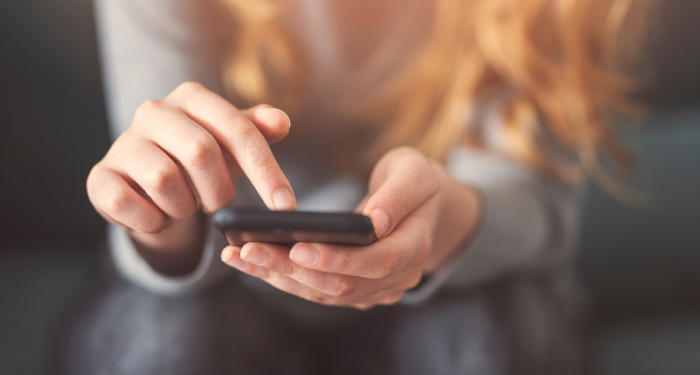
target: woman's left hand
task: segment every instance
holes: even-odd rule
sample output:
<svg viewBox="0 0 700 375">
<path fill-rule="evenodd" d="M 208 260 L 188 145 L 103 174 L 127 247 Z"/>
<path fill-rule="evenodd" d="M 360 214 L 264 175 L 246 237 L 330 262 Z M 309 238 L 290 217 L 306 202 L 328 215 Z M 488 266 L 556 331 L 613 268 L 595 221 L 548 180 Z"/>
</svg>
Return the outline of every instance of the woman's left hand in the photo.
<svg viewBox="0 0 700 375">
<path fill-rule="evenodd" d="M 229 265 L 243 272 L 262 279 L 279 289 L 317 303 L 366 309 L 376 305 L 388 305 L 398 303 L 405 291 L 417 286 L 425 272 L 433 272 L 445 262 L 474 229 L 479 213 L 479 200 L 473 190 L 453 179 L 442 166 L 429 160 L 414 149 L 403 147 L 390 151 L 379 161 L 371 176 L 368 195 L 358 209 L 372 220 L 378 241 L 368 246 L 362 247 L 314 243 L 297 243 L 291 249 L 287 246 L 262 243 L 248 243 L 241 247 L 228 246 L 222 253 L 222 259 Z"/>
</svg>

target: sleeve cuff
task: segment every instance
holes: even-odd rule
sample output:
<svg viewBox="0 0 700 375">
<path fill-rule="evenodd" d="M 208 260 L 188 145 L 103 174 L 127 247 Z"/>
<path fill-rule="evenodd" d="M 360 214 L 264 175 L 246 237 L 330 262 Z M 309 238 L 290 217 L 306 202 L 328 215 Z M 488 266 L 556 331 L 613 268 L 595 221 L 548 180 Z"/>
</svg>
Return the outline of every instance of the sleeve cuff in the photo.
<svg viewBox="0 0 700 375">
<path fill-rule="evenodd" d="M 190 274 L 174 277 L 161 274 L 154 270 L 150 266 L 138 253 L 126 229 L 115 225 L 109 225 L 108 238 L 111 254 L 118 272 L 126 279 L 133 283 L 142 287 L 147 290 L 157 294 L 170 295 L 187 293 L 204 289 L 233 274 L 232 270 L 219 260 L 218 252 L 228 244 L 226 240 L 211 223 L 208 215 L 206 224 L 207 230 L 201 260 L 196 269 Z"/>
<path fill-rule="evenodd" d="M 547 181 L 511 161 L 462 148 L 454 155 L 448 168 L 456 179 L 472 186 L 479 192 L 482 199 L 483 213 L 477 231 L 450 261 L 418 287 L 405 293 L 400 304 L 417 304 L 423 302 L 442 289 L 463 290 L 480 286 L 518 268 L 531 269 L 550 266 L 549 262 L 555 262 L 568 254 L 573 247 L 573 236 L 577 214 L 577 188 Z"/>
<path fill-rule="evenodd" d="M 465 261 L 469 257 L 471 247 L 475 247 L 481 239 L 483 230 L 483 226 L 486 220 L 486 203 L 483 198 L 484 212 L 477 226 L 475 235 L 469 240 L 467 245 L 463 245 L 456 256 L 437 272 L 429 277 L 416 288 L 405 292 L 399 303 L 405 305 L 412 305 L 419 304 L 427 300 L 441 288 L 447 281 Z"/>
</svg>

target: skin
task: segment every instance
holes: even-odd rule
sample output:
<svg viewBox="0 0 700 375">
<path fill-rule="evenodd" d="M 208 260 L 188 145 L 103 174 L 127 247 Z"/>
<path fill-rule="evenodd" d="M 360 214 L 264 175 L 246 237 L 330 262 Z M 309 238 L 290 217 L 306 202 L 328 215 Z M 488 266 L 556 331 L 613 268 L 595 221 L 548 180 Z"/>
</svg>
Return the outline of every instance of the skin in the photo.
<svg viewBox="0 0 700 375">
<path fill-rule="evenodd" d="M 233 183 L 245 173 L 267 206 L 273 210 L 292 210 L 297 207 L 293 191 L 268 146 L 284 138 L 290 130 L 289 119 L 284 113 L 264 104 L 241 111 L 222 98 L 196 83 L 184 83 L 163 100 L 145 102 L 138 109 L 130 128 L 116 140 L 104 158 L 94 166 L 87 180 L 88 197 L 96 209 L 107 221 L 126 227 L 139 252 L 154 269 L 167 275 L 181 275 L 192 271 L 198 264 L 203 246 L 204 230 L 204 215 L 231 204 L 235 197 Z M 355 210 L 371 218 L 378 240 L 370 246 L 360 248 L 325 244 L 298 243 L 292 247 L 260 243 L 249 243 L 242 247 L 227 246 L 220 255 L 226 264 L 248 274 L 262 279 L 279 289 L 317 303 L 362 309 L 396 303 L 405 291 L 416 286 L 423 276 L 433 273 L 449 260 L 474 231 L 481 215 L 481 205 L 478 194 L 471 188 L 455 180 L 444 167 L 426 158 L 412 148 L 404 147 L 389 151 L 377 164 L 370 178 L 368 194 Z"/>
</svg>

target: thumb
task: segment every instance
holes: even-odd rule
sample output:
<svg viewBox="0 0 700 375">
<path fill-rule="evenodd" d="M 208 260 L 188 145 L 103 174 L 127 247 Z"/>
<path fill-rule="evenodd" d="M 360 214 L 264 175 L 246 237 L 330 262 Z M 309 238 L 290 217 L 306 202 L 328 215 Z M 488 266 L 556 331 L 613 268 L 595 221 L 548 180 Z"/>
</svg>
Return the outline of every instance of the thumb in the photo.
<svg viewBox="0 0 700 375">
<path fill-rule="evenodd" d="M 369 216 L 374 226 L 377 239 L 387 237 L 406 216 L 437 193 L 438 189 L 437 179 L 430 163 L 425 157 L 413 149 L 401 148 L 387 154 L 377 165 L 372 175 L 370 185 L 379 186 L 375 192 L 371 195 L 363 211 L 364 216 Z"/>
</svg>

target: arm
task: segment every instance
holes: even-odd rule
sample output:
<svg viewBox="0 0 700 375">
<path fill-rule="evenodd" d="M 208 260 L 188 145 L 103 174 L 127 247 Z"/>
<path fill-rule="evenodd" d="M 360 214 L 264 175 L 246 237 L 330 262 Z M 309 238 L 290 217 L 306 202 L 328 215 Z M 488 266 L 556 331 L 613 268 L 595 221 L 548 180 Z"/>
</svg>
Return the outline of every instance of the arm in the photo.
<svg viewBox="0 0 700 375">
<path fill-rule="evenodd" d="M 134 0 L 94 0 L 100 46 L 105 92 L 112 136 L 115 140 L 129 128 L 138 107 L 146 100 L 164 97 L 184 81 L 198 81 L 218 92 L 222 92 L 218 63 L 222 40 L 209 21 L 213 10 L 209 1 L 165 0 L 144 1 Z M 111 251 L 118 270 L 127 278 L 148 288 L 173 291 L 199 283 L 206 272 L 202 269 L 194 271 L 202 256 L 204 238 L 204 216 L 197 214 L 185 222 L 180 222 L 165 231 L 172 243 L 142 236 L 141 241 L 133 241 L 129 231 L 121 226 L 110 225 L 109 235 Z M 176 283 L 153 269 L 152 263 L 165 274 L 192 273 L 191 278 L 183 277 Z M 177 262 L 163 262 L 162 250 L 172 250 Z M 208 247 L 216 246 L 212 242 Z"/>
<path fill-rule="evenodd" d="M 476 190 L 480 197 L 482 213 L 472 235 L 463 243 L 455 248 L 452 257 L 439 268 L 420 288 L 406 293 L 401 303 L 417 303 L 428 298 L 440 288 L 457 289 L 473 288 L 509 273 L 520 270 L 537 271 L 559 265 L 572 257 L 575 239 L 579 206 L 579 187 L 558 182 L 537 174 L 517 162 L 495 154 L 461 148 L 455 150 L 446 168 L 454 180 Z"/>
<path fill-rule="evenodd" d="M 241 173 L 241 167 L 249 172 L 258 168 L 240 153 L 241 148 L 235 145 L 236 129 L 243 130 L 239 135 L 251 135 L 253 139 L 273 142 L 284 137 L 288 128 L 286 117 L 262 107 L 240 112 L 215 93 L 222 92 L 219 65 L 222 40 L 216 29 L 216 8 L 208 1 L 160 0 L 150 1 L 125 0 L 96 0 L 96 7 L 104 70 L 104 77 L 114 143 L 103 160 L 95 166 L 88 179 L 88 193 L 97 210 L 111 223 L 109 234 L 112 253 L 118 270 L 127 278 L 153 291 L 169 293 L 194 289 L 213 282 L 227 272 L 218 262 L 212 262 L 214 250 L 223 248 L 226 240 L 213 230 L 201 209 L 208 213 L 231 202 L 234 190 L 232 183 Z M 275 165 L 268 147 L 260 147 L 263 162 Z M 180 85 L 186 81 L 199 81 L 216 92 L 212 92 L 199 85 Z M 263 184 L 264 173 L 254 173 L 252 180 Z M 254 128 L 257 135 L 244 130 Z M 286 179 L 277 175 L 279 183 Z M 274 174 L 282 174 L 273 167 Z"/>
</svg>

